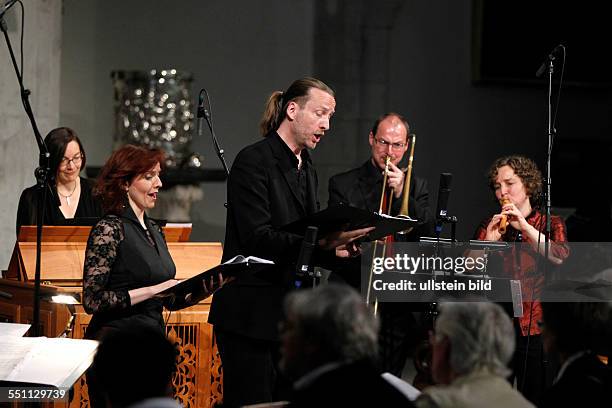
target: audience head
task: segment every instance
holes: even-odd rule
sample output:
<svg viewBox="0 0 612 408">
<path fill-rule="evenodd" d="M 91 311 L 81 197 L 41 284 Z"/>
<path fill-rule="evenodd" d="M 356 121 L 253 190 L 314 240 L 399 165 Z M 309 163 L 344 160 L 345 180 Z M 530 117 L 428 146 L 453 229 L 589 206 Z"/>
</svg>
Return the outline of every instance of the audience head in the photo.
<svg viewBox="0 0 612 408">
<path fill-rule="evenodd" d="M 509 374 L 507 364 L 512 357 L 515 346 L 515 336 L 511 320 L 501 307 L 497 304 L 485 302 L 444 302 L 439 305 L 440 313 L 435 323 L 435 330 L 430 340 L 433 347 L 432 368 L 432 376 L 437 383 L 446 384 L 453 382 L 455 378 L 483 369 L 500 376 L 505 376 Z"/>
<path fill-rule="evenodd" d="M 159 176 L 164 160 L 164 155 L 162 151 L 157 149 L 150 149 L 133 145 L 126 145 L 113 152 L 103 167 L 98 178 L 95 194 L 101 198 L 104 209 L 107 213 L 121 214 L 128 203 L 143 210 L 154 207 L 157 197 L 157 192 L 162 185 Z"/>
<path fill-rule="evenodd" d="M 590 350 L 604 354 L 611 353 L 612 335 L 612 307 L 610 302 L 582 302 L 578 303 L 564 302 L 542 302 L 542 309 L 543 313 L 542 320 L 542 337 L 544 348 L 547 353 L 558 353 L 562 360 L 579 351 Z"/>
<path fill-rule="evenodd" d="M 284 304 L 285 320 L 281 328 L 281 367 L 286 374 L 298 378 L 315 368 L 327 363 L 335 362 L 344 363 L 356 361 L 370 361 L 374 363 L 377 358 L 377 342 L 378 322 L 357 292 L 347 285 L 329 284 L 312 289 L 294 291 L 287 296 Z"/>
<path fill-rule="evenodd" d="M 50 154 L 50 177 L 57 183 L 58 181 L 63 184 L 71 183 L 77 179 L 81 171 L 86 166 L 86 157 L 82 144 L 75 131 L 67 127 L 60 127 L 50 131 L 45 138 L 44 142 Z"/>
<path fill-rule="evenodd" d="M 165 337 L 161 331 L 143 326 L 139 326 L 128 329 L 112 332 L 105 336 L 99 346 L 93 365 L 94 372 L 106 397 L 109 406 L 121 408 L 145 399 L 163 397 L 172 395 L 171 381 L 176 367 L 176 360 L 177 352 L 175 346 Z"/>
</svg>

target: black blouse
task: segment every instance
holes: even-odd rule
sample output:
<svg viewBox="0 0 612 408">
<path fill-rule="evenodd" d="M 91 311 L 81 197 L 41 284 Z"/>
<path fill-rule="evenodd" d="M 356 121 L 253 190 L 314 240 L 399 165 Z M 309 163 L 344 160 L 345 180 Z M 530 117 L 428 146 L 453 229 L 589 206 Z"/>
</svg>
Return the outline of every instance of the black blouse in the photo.
<svg viewBox="0 0 612 408">
<path fill-rule="evenodd" d="M 75 213 L 74 218 L 99 218 L 104 215 L 100 200 L 93 197 L 93 191 L 94 181 L 80 177 L 80 183 L 81 189 L 78 206 Z M 19 235 L 19 230 L 22 225 L 36 225 L 36 216 L 38 197 L 37 185 L 24 189 L 20 197 L 18 208 L 16 224 L 16 231 Z M 66 219 L 60 209 L 61 203 L 54 185 L 47 185 L 47 193 L 46 202 L 44 206 L 44 225 L 65 225 Z"/>
<path fill-rule="evenodd" d="M 94 314 L 86 333 L 86 338 L 97 338 L 101 328 L 122 328 L 130 326 L 135 323 L 163 329 L 162 308 L 162 301 L 154 297 L 132 306 L 128 291 L 134 289 L 154 285 L 175 277 L 176 269 L 170 254 L 161 228 L 145 215 L 146 231 L 141 224 L 129 205 L 122 216 L 107 215 L 99 221 L 90 233 L 85 256 L 83 284 L 83 305 L 87 313 Z"/>
</svg>

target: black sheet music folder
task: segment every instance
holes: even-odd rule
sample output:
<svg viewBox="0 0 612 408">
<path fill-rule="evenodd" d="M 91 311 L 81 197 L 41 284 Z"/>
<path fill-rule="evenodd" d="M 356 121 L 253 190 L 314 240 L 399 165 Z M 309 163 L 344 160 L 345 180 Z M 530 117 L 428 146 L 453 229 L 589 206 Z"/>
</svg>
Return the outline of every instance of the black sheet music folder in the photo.
<svg viewBox="0 0 612 408">
<path fill-rule="evenodd" d="M 210 289 L 210 283 L 212 278 L 212 293 L 220 287 L 219 282 L 220 273 L 224 279 L 240 275 L 258 272 L 274 264 L 273 262 L 268 260 L 250 256 L 246 257 L 239 255 L 224 263 L 216 266 L 206 271 L 200 273 L 188 279 L 184 280 L 172 287 L 161 292 L 156 295 L 161 297 L 174 296 L 178 298 L 182 298 L 191 293 L 197 293 L 202 290 L 204 281 Z"/>
<path fill-rule="evenodd" d="M 381 215 L 377 213 L 362 209 L 346 205 L 334 205 L 304 218 L 284 226 L 282 230 L 298 234 L 303 235 L 309 225 L 318 227 L 319 238 L 335 231 L 349 231 L 374 226 L 375 230 L 371 231 L 368 235 L 366 241 L 379 239 L 397 232 L 406 230 L 418 224 L 418 221 L 409 217 Z"/>
</svg>

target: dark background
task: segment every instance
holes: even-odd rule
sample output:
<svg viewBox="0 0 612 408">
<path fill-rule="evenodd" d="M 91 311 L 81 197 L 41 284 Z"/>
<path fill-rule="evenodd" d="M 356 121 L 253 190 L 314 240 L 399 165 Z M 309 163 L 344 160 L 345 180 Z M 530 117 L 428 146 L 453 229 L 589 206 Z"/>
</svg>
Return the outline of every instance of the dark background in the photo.
<svg viewBox="0 0 612 408">
<path fill-rule="evenodd" d="M 213 99 L 216 129 L 230 166 L 241 147 L 259 140 L 257 126 L 266 98 L 272 91 L 286 89 L 294 78 L 315 74 L 336 90 L 337 108 L 331 128 L 312 155 L 319 173 L 321 206 L 327 203 L 327 180 L 332 175 L 358 166 L 369 157 L 368 132 L 375 118 L 385 111 L 396 111 L 406 116 L 417 136 L 413 171 L 429 182 L 431 205 L 435 206 L 440 172 L 451 172 L 454 176 L 448 210 L 459 218 L 458 239 L 470 239 L 480 220 L 498 210 L 487 185 L 486 170 L 499 155 L 522 154 L 533 158 L 544 172 L 547 144 L 547 88 L 545 78 L 535 79 L 535 72 L 551 50 L 559 43 L 567 45 L 566 86 L 562 89 L 557 119 L 552 171 L 552 211 L 567 217 L 578 212 L 582 224 L 588 225 L 586 236 L 594 236 L 610 213 L 608 169 L 611 146 L 612 97 L 609 85 L 609 26 L 606 22 L 605 3 L 511 2 L 456 0 L 299 0 L 209 1 L 183 0 L 175 2 L 133 0 L 129 2 L 64 0 L 62 55 L 61 124 L 75 127 L 85 142 L 90 165 L 101 165 L 111 152 L 113 131 L 112 88 L 108 74 L 115 69 L 175 68 L 194 73 L 193 96 L 205 85 Z M 193 240 L 222 241 L 225 227 L 225 184 L 204 182 L 204 199 L 192 207 Z M 206 168 L 221 168 L 206 131 L 204 138 L 194 138 L 192 149 L 204 155 Z M 555 71 L 555 96 L 558 88 L 559 67 Z"/>
</svg>

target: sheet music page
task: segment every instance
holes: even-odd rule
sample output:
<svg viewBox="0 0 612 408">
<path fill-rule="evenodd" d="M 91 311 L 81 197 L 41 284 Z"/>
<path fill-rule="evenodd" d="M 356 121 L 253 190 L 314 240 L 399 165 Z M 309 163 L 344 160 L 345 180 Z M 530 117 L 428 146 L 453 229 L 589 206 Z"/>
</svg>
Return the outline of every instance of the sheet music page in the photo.
<svg viewBox="0 0 612 408">
<path fill-rule="evenodd" d="M 417 220 L 412 218 L 409 216 L 405 216 L 401 215 L 395 216 L 387 214 L 381 213 L 375 213 L 379 216 L 383 218 L 395 220 L 401 220 L 414 221 L 416 222 Z"/>
<path fill-rule="evenodd" d="M 223 265 L 233 264 L 244 263 L 248 263 L 250 262 L 255 263 L 274 264 L 274 262 L 273 261 L 253 256 L 244 257 L 243 255 L 238 255 L 223 263 Z"/>
<path fill-rule="evenodd" d="M 247 260 L 246 259 L 245 257 L 241 255 L 238 255 L 230 259 L 223 263 L 224 265 L 238 263 L 243 263 Z"/>
<path fill-rule="evenodd" d="M 0 322 L 0 336 L 6 336 L 21 337 L 28 331 L 31 326 L 30 324 L 8 323 Z"/>
<path fill-rule="evenodd" d="M 165 226 L 167 227 L 182 228 L 192 228 L 192 223 L 179 223 L 171 222 L 173 223 L 168 222 Z"/>
<path fill-rule="evenodd" d="M 415 401 L 422 392 L 409 383 L 388 372 L 381 374 L 381 376 L 411 401 Z"/>
<path fill-rule="evenodd" d="M 270 260 L 265 259 L 253 256 L 248 256 L 246 259 L 247 262 L 257 263 L 270 264 L 274 264 L 274 262 Z"/>
<path fill-rule="evenodd" d="M 23 359 L 4 380 L 11 381 L 47 384 L 59 387 L 69 387 L 84 371 L 92 362 L 98 345 L 98 341 L 88 340 L 80 340 L 65 338 L 50 338 L 41 337 L 37 338 L 17 338 L 23 343 L 17 345 L 16 349 L 30 346 Z"/>
<path fill-rule="evenodd" d="M 41 342 L 40 338 L 33 338 L 14 336 L 6 336 L 2 335 L 0 338 L 0 380 L 8 380 L 13 372 L 17 369 L 19 365 L 28 359 L 28 355 L 36 343 Z"/>
</svg>

